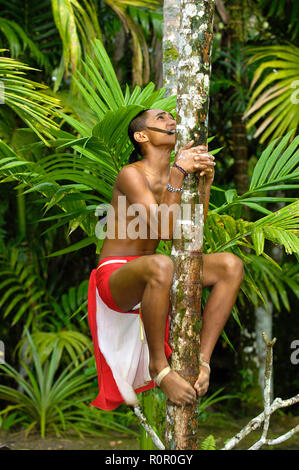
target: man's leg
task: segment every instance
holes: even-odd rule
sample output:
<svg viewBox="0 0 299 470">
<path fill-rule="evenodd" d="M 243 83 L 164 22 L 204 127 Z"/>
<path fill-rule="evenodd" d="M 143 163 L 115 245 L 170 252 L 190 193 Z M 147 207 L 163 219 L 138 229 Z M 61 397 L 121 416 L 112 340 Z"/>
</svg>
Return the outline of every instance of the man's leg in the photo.
<svg viewBox="0 0 299 470">
<path fill-rule="evenodd" d="M 173 276 L 173 264 L 170 258 L 164 255 L 154 254 L 139 257 L 130 261 L 123 265 L 111 274 L 109 281 L 110 290 L 115 303 L 121 310 L 128 311 L 141 301 L 142 316 L 149 350 L 150 360 L 149 368 L 151 377 L 155 377 L 161 370 L 168 366 L 164 348 L 166 318 L 168 312 L 170 287 L 171 287 Z M 175 372 L 171 371 L 163 380 L 160 387 L 171 401 L 177 404 L 193 403 L 196 398 L 196 393 L 192 386 Z"/>
<path fill-rule="evenodd" d="M 209 286 L 213 286 L 205 307 L 203 314 L 203 320 L 200 338 L 200 352 L 204 361 L 209 363 L 213 351 L 216 343 L 230 315 L 232 309 L 237 297 L 240 286 L 244 277 L 243 264 L 240 258 L 230 253 L 217 253 L 211 254 L 203 255 L 203 287 Z M 199 376 L 194 386 L 200 396 L 204 395 L 207 391 L 209 383 L 209 370 L 206 366 L 201 366 Z"/>
</svg>

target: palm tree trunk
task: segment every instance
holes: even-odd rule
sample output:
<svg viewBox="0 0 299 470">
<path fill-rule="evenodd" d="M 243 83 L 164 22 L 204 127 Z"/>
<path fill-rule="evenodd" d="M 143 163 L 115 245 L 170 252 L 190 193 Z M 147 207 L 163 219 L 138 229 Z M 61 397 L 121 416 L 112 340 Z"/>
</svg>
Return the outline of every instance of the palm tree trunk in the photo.
<svg viewBox="0 0 299 470">
<path fill-rule="evenodd" d="M 172 312 L 170 324 L 170 344 L 172 348 L 171 366 L 193 385 L 197 378 L 199 370 L 200 312 L 201 302 L 202 256 L 203 211 L 204 192 L 202 183 L 198 194 L 198 176 L 189 174 L 185 179 L 181 202 L 181 218 L 178 216 L 176 228 L 181 234 L 180 238 L 174 239 L 172 253 L 175 269 L 171 294 L 172 306 Z M 176 151 L 193 138 L 196 145 L 207 143 L 208 131 L 209 88 L 211 65 L 210 60 L 213 32 L 214 1 L 194 0 L 181 0 L 181 13 L 179 51 L 177 66 L 177 132 Z M 197 449 L 198 419 L 196 406 L 186 406 L 180 407 L 168 402 L 167 407 L 166 430 L 166 445 L 168 449 Z"/>
<path fill-rule="evenodd" d="M 26 217 L 26 205 L 25 196 L 20 188 L 18 188 L 17 191 L 17 210 L 18 218 L 19 234 L 22 239 L 25 239 L 27 230 Z"/>
<path fill-rule="evenodd" d="M 126 53 L 126 37 L 125 32 L 123 28 L 122 28 L 116 33 L 115 38 L 115 42 L 117 45 L 117 47 L 115 47 L 113 57 L 114 67 L 118 81 L 121 83 L 123 78 L 123 68 L 120 64 L 121 59 L 122 60 Z"/>
<path fill-rule="evenodd" d="M 274 308 L 273 304 L 269 299 L 267 305 L 258 306 L 255 310 L 255 322 L 256 344 L 256 353 L 258 361 L 259 381 L 259 385 L 262 393 L 264 387 L 265 356 L 266 354 L 261 332 L 266 332 L 268 338 L 272 338 L 273 318 L 273 312 Z M 280 265 L 283 263 L 283 250 L 281 246 L 277 245 L 271 245 L 269 255 Z M 286 205 L 283 203 L 276 202 L 270 205 L 269 209 L 273 212 L 277 211 Z M 279 191 L 271 191 L 270 195 L 275 197 L 286 197 L 285 191 Z M 274 394 L 274 377 L 272 372 L 270 387 L 270 395 L 272 401 Z"/>
<path fill-rule="evenodd" d="M 160 37 L 159 39 L 154 33 L 151 46 L 152 52 L 150 59 L 151 57 L 151 68 L 153 71 L 153 80 L 157 88 L 159 89 L 163 87 L 163 69 L 162 65 L 163 59 L 162 42 Z"/>
<path fill-rule="evenodd" d="M 242 118 L 242 112 L 234 112 L 232 116 L 232 147 L 234 158 L 234 180 L 238 193 L 242 194 L 246 192 L 249 186 L 248 167 L 248 145 L 247 140 L 246 125 Z M 243 0 L 231 0 L 228 5 L 229 18 L 228 39 L 228 47 L 232 47 L 239 44 L 244 45 L 246 41 L 246 26 L 244 17 L 245 17 L 246 6 Z M 247 216 L 249 216 L 249 211 L 247 211 Z"/>
<path fill-rule="evenodd" d="M 234 158 L 234 180 L 238 194 L 243 194 L 247 191 L 249 186 L 248 165 L 248 152 L 247 139 L 246 126 L 245 121 L 242 121 L 242 113 L 234 113 L 232 117 L 232 146 Z M 246 215 L 249 216 L 249 211 L 246 211 Z"/>
<path fill-rule="evenodd" d="M 242 313 L 242 324 L 246 327 L 240 331 L 240 353 L 236 360 L 236 369 L 239 373 L 240 370 L 247 371 L 250 385 L 248 385 L 247 393 L 255 399 L 255 404 L 262 400 L 263 392 L 263 385 L 260 384 L 263 377 L 261 370 L 258 365 L 263 358 L 264 344 L 259 328 L 262 324 L 265 326 L 267 334 L 271 335 L 271 327 L 269 315 L 265 310 L 255 308 L 255 313 L 249 305 Z M 232 148 L 234 159 L 234 180 L 238 194 L 242 194 L 247 191 L 249 186 L 248 165 L 248 143 L 247 138 L 246 125 L 241 112 L 234 112 L 231 117 L 232 125 Z M 231 47 L 239 45 L 245 46 L 247 37 L 247 26 L 245 18 L 247 5 L 243 0 L 231 0 L 228 4 L 229 19 L 228 42 L 228 46 Z M 247 207 L 243 207 L 243 216 L 250 220 L 250 209 Z M 243 77 L 242 83 L 245 87 L 245 81 L 246 77 Z M 266 318 L 261 318 L 264 312 Z M 236 380 L 240 380 L 239 374 Z"/>
</svg>

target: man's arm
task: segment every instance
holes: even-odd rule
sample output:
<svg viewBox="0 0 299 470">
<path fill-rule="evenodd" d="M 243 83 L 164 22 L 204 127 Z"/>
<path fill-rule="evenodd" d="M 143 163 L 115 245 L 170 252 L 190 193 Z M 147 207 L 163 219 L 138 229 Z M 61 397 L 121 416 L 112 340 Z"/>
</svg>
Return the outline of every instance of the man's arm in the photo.
<svg viewBox="0 0 299 470">
<path fill-rule="evenodd" d="M 208 211 L 209 205 L 210 195 L 210 191 L 212 183 L 213 182 L 205 182 L 205 186 L 204 203 L 204 224 L 206 221 L 206 219 Z"/>
<path fill-rule="evenodd" d="M 211 185 L 212 185 L 214 178 L 214 168 L 210 169 L 209 167 L 209 169 L 198 172 L 199 179 L 198 186 L 198 191 L 199 193 L 203 191 L 204 191 L 204 224 L 206 221 L 206 219 L 208 211 L 209 206 L 210 194 Z"/>
</svg>

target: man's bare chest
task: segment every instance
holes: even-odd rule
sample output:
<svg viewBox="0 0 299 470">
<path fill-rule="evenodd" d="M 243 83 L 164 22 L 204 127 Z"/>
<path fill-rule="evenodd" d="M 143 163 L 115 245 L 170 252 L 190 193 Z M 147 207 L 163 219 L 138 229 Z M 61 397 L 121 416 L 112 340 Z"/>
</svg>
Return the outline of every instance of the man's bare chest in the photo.
<svg viewBox="0 0 299 470">
<path fill-rule="evenodd" d="M 166 183 L 164 184 L 160 181 L 149 181 L 149 187 L 151 190 L 157 202 L 157 204 L 160 204 L 163 197 L 163 195 L 166 189 Z"/>
</svg>

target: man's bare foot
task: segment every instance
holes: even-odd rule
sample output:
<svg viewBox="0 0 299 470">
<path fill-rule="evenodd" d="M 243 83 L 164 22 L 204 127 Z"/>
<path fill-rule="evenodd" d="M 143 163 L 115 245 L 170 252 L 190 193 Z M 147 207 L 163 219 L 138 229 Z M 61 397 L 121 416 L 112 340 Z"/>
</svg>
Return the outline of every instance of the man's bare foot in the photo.
<svg viewBox="0 0 299 470">
<path fill-rule="evenodd" d="M 162 380 L 160 384 L 160 389 L 164 392 L 168 399 L 177 405 L 182 405 L 193 404 L 197 402 L 197 398 L 195 389 L 175 371 L 171 370 Z M 152 378 L 156 377 L 159 373 L 166 366 L 158 368 L 160 369 L 150 367 L 150 374 Z"/>
<path fill-rule="evenodd" d="M 197 380 L 194 385 L 194 387 L 197 392 L 198 396 L 204 396 L 207 392 L 209 386 L 210 370 L 206 365 L 202 364 L 200 366 L 200 372 Z"/>
</svg>

